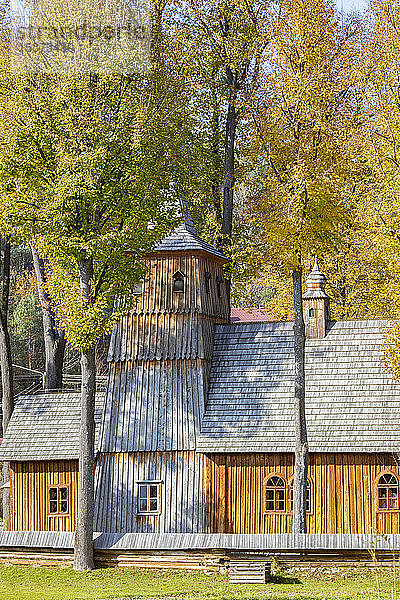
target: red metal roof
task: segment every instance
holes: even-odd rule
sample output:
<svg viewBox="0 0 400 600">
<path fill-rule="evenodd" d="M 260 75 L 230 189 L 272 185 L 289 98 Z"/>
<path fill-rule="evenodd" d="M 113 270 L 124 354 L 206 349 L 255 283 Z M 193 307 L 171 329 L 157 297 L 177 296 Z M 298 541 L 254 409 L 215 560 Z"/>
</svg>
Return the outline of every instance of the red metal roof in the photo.
<svg viewBox="0 0 400 600">
<path fill-rule="evenodd" d="M 275 321 L 276 319 L 272 315 L 267 313 L 261 309 L 253 308 L 231 308 L 231 323 L 248 322 L 256 322 Z"/>
</svg>

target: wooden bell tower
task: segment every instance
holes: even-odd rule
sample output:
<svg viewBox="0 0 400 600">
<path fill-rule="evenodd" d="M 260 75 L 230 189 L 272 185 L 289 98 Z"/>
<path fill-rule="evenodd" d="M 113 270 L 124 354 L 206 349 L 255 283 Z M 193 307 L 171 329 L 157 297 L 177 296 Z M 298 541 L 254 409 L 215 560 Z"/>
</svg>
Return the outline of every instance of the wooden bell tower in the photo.
<svg viewBox="0 0 400 600">
<path fill-rule="evenodd" d="M 325 276 L 321 271 L 319 267 L 317 257 L 313 269 L 306 281 L 308 290 L 303 296 L 303 304 L 304 318 L 306 329 L 306 339 L 317 339 L 324 338 L 326 334 L 327 324 L 330 319 L 330 298 L 325 291 L 327 281 Z"/>
<path fill-rule="evenodd" d="M 100 442 L 96 484 L 96 506 L 95 527 L 97 531 L 120 532 L 193 532 L 206 530 L 205 471 L 204 456 L 196 452 L 197 440 L 206 404 L 210 366 L 213 352 L 215 324 L 229 322 L 230 312 L 229 300 L 222 267 L 228 259 L 198 236 L 189 215 L 185 222 L 166 238 L 146 257 L 147 275 L 138 295 L 137 306 L 124 317 L 113 333 L 109 351 L 110 370 Z M 147 501 L 149 510 L 145 513 L 141 508 Z M 116 508 L 110 511 L 110 501 Z"/>
</svg>

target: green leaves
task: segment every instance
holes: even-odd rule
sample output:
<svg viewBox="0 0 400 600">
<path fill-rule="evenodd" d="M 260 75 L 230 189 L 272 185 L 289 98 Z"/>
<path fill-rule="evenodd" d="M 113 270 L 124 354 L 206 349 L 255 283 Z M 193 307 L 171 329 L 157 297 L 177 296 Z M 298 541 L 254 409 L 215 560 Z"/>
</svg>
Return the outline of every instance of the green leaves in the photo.
<svg viewBox="0 0 400 600">
<path fill-rule="evenodd" d="M 185 103 L 178 94 L 164 97 L 161 108 L 147 77 L 70 75 L 36 76 L 13 75 L 4 70 L 0 74 L 4 88 L 11 89 L 11 95 L 0 95 L 0 103 L 9 120 L 3 123 L 0 150 L 0 228 L 17 240 L 34 240 L 41 255 L 48 260 L 48 287 L 60 323 L 65 327 L 68 339 L 80 350 L 92 347 L 98 338 L 109 331 L 131 304 L 130 290 L 144 274 L 140 257 L 177 224 L 177 198 L 185 187 L 184 164 L 175 159 L 181 151 L 182 140 L 179 134 L 173 135 L 175 120 L 185 114 Z M 92 294 L 89 305 L 84 305 L 79 285 L 78 264 L 81 259 L 93 260 L 94 272 L 91 284 Z M 123 298 L 116 309 L 115 297 Z"/>
</svg>

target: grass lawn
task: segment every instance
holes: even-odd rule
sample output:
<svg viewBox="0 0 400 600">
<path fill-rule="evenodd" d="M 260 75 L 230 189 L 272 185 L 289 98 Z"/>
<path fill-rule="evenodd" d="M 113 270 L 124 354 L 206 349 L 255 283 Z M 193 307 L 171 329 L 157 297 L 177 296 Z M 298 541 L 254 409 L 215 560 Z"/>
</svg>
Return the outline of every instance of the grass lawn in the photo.
<svg viewBox="0 0 400 600">
<path fill-rule="evenodd" d="M 273 582 L 266 585 L 241 586 L 229 584 L 226 576 L 217 574 L 209 575 L 201 573 L 175 572 L 111 568 L 99 569 L 89 574 L 77 574 L 70 568 L 63 568 L 0 566 L 0 600 L 77 600 L 137 598 L 162 598 L 166 600 L 255 600 L 263 599 L 274 600 L 326 600 L 330 599 L 353 600 L 361 598 L 373 600 L 400 600 L 400 573 L 394 573 L 399 580 L 397 594 L 393 582 L 393 574 L 387 570 L 379 572 L 378 577 L 371 571 L 335 575 L 290 577 L 285 575 L 276 576 Z"/>
</svg>

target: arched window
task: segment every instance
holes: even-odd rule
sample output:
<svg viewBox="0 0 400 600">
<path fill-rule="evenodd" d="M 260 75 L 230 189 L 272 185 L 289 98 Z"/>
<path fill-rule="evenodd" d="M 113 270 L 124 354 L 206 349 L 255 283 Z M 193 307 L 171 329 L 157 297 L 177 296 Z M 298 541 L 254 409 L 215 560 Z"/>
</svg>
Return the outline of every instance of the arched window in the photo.
<svg viewBox="0 0 400 600">
<path fill-rule="evenodd" d="M 267 481 L 265 486 L 266 500 L 266 512 L 286 512 L 286 486 L 285 482 L 281 477 L 277 476 L 271 476 Z"/>
<path fill-rule="evenodd" d="M 394 474 L 390 473 L 385 473 L 379 478 L 378 483 L 378 509 L 389 510 L 399 509 L 399 483 L 398 479 Z"/>
<path fill-rule="evenodd" d="M 306 512 L 309 513 L 311 512 L 311 489 L 312 489 L 310 480 L 308 479 L 307 478 L 307 482 L 306 503 Z M 290 486 L 290 511 L 293 512 L 293 477 L 289 484 Z"/>
<path fill-rule="evenodd" d="M 173 276 L 174 281 L 173 284 L 173 290 L 174 292 L 183 293 L 184 291 L 184 274 L 179 271 L 177 271 Z"/>
<path fill-rule="evenodd" d="M 315 308 L 310 308 L 309 311 L 309 316 L 310 318 L 314 318 L 316 317 L 316 313 Z"/>
</svg>

